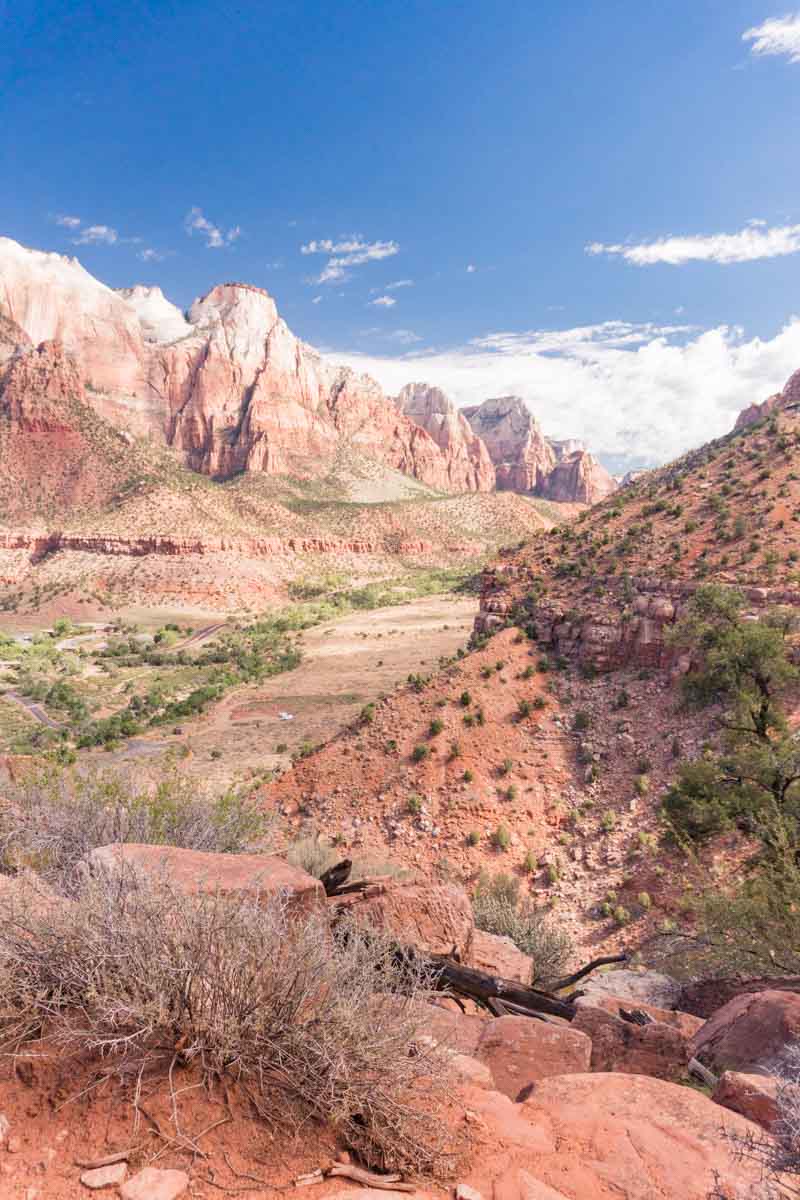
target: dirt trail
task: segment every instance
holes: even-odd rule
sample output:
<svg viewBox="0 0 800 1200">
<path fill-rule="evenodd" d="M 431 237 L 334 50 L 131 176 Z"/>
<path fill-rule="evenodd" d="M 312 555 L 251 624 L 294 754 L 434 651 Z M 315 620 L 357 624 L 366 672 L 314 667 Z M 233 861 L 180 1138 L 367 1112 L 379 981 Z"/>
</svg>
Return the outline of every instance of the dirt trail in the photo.
<svg viewBox="0 0 800 1200">
<path fill-rule="evenodd" d="M 61 728 L 60 724 L 49 717 L 41 705 L 25 697 L 14 691 L 10 690 L 3 693 L 5 698 L 16 703 L 25 709 L 36 721 L 49 727 L 55 729 Z"/>
</svg>

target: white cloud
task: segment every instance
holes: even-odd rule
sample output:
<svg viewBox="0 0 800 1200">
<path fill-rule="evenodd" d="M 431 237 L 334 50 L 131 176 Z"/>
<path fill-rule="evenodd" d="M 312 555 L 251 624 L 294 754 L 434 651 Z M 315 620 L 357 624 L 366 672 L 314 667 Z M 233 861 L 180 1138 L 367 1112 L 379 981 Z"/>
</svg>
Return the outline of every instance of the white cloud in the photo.
<svg viewBox="0 0 800 1200">
<path fill-rule="evenodd" d="M 388 292 L 408 287 L 414 286 L 414 281 L 410 279 L 401 279 L 385 285 L 384 290 Z"/>
<path fill-rule="evenodd" d="M 742 40 L 752 42 L 751 53 L 757 56 L 787 56 L 792 63 L 800 63 L 800 12 L 793 15 L 768 19 L 759 26 L 748 29 L 742 36 Z"/>
<path fill-rule="evenodd" d="M 726 264 L 750 261 L 787 255 L 800 251 L 800 224 L 766 228 L 759 222 L 752 221 L 741 231 L 731 234 L 669 236 L 638 244 L 616 244 L 590 243 L 586 248 L 587 254 L 619 256 L 638 266 L 658 264 L 681 265 L 690 261 L 702 261 Z"/>
<path fill-rule="evenodd" d="M 420 336 L 410 330 L 404 329 L 398 329 L 393 331 L 388 335 L 391 339 L 401 343 L 410 345 L 419 342 L 423 340 Z"/>
<path fill-rule="evenodd" d="M 78 229 L 82 223 L 81 218 L 69 215 L 60 215 L 55 218 L 56 224 L 72 229 Z"/>
<path fill-rule="evenodd" d="M 101 224 L 86 227 L 81 230 L 79 236 L 72 241 L 76 245 L 95 244 L 101 243 L 111 245 L 115 244 L 118 240 L 118 233 L 114 228 Z"/>
<path fill-rule="evenodd" d="M 470 263 L 466 267 L 466 273 L 474 273 L 478 270 L 475 264 Z"/>
<path fill-rule="evenodd" d="M 316 295 L 312 300 L 312 304 L 316 305 L 320 303 L 321 302 L 323 298 L 321 295 Z"/>
<path fill-rule="evenodd" d="M 393 356 L 329 352 L 329 360 L 369 372 L 393 395 L 410 380 L 421 379 L 446 390 L 460 404 L 476 403 L 493 396 L 516 394 L 524 398 L 552 437 L 581 437 L 595 453 L 618 466 L 660 463 L 731 429 L 739 410 L 778 391 L 800 363 L 800 316 L 792 318 L 772 339 L 746 338 L 741 330 L 723 326 L 702 331 L 682 326 L 637 325 L 616 321 L 572 329 L 490 333 L 460 348 L 410 352 Z"/>
<path fill-rule="evenodd" d="M 399 252 L 399 244 L 393 241 L 366 242 L 360 234 L 351 234 L 336 240 L 329 239 L 313 240 L 300 246 L 300 252 L 304 255 L 325 254 L 330 256 L 321 273 L 310 282 L 321 284 L 332 282 L 340 282 L 349 278 L 348 268 L 394 256 Z"/>
<path fill-rule="evenodd" d="M 163 261 L 167 254 L 158 251 L 152 248 L 146 248 L 139 252 L 138 256 L 142 261 L 149 262 L 158 262 Z"/>
<path fill-rule="evenodd" d="M 199 207 L 195 206 L 190 209 L 184 221 L 184 229 L 188 235 L 192 236 L 194 232 L 198 232 L 207 239 L 205 245 L 209 248 L 220 248 L 231 244 L 241 236 L 241 228 L 237 225 L 225 232 L 206 218 Z"/>
<path fill-rule="evenodd" d="M 368 302 L 372 306 L 391 308 L 397 303 L 395 298 L 386 295 L 382 295 Z"/>
</svg>

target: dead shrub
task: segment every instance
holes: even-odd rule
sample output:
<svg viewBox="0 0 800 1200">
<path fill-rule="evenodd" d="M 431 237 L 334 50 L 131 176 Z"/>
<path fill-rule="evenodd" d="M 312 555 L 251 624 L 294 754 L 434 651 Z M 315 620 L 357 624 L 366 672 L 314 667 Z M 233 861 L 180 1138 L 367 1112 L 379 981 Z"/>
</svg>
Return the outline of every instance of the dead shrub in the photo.
<svg viewBox="0 0 800 1200">
<path fill-rule="evenodd" d="M 21 899 L 4 903 L 0 918 L 0 1039 L 5 1052 L 17 1050 L 27 1039 L 44 1037 L 63 1055 L 100 1055 L 122 1079 L 162 1077 L 171 1080 L 180 1066 L 198 1068 L 204 1078 L 226 1077 L 244 1086 L 261 1117 L 273 1127 L 315 1119 L 335 1128 L 366 1165 L 379 1169 L 444 1174 L 453 1166 L 444 1129 L 435 1116 L 436 1097 L 446 1075 L 439 1053 L 415 1041 L 420 1021 L 418 1001 L 427 995 L 428 978 L 416 964 L 396 962 L 387 943 L 371 932 L 368 938 L 352 927 L 333 938 L 324 913 L 305 921 L 290 917 L 283 899 L 251 897 L 187 896 L 168 884 L 130 873 L 90 879 L 75 899 L 45 913 Z"/>
<path fill-rule="evenodd" d="M 754 1193 L 754 1200 L 780 1200 L 800 1194 L 798 1183 L 800 1179 L 800 1041 L 785 1048 L 781 1064 L 773 1071 L 778 1080 L 777 1097 L 777 1121 L 770 1133 L 749 1131 L 745 1135 L 726 1131 L 724 1135 L 738 1159 L 757 1163 L 762 1173 L 761 1193 Z M 709 1195 L 709 1200 L 734 1200 L 718 1181 L 715 1190 Z"/>
<path fill-rule="evenodd" d="M 520 896 L 520 879 L 500 872 L 493 877 L 484 877 L 480 879 L 473 898 L 473 909 L 476 926 L 487 933 L 509 937 L 521 951 L 533 959 L 532 979 L 528 982 L 537 986 L 545 986 L 562 976 L 573 952 L 573 945 L 568 935 L 557 927 L 533 902 Z"/>
<path fill-rule="evenodd" d="M 266 834 L 266 820 L 254 801 L 232 792 L 210 799 L 197 794 L 196 785 L 170 768 L 151 787 L 135 785 L 132 780 L 112 771 L 81 771 L 49 765 L 32 771 L 7 793 L 0 806 L 0 871 L 29 865 L 51 885 L 70 895 L 80 886 L 75 869 L 93 848 L 116 842 L 168 844 L 196 850 L 233 853 L 245 851 Z"/>
</svg>

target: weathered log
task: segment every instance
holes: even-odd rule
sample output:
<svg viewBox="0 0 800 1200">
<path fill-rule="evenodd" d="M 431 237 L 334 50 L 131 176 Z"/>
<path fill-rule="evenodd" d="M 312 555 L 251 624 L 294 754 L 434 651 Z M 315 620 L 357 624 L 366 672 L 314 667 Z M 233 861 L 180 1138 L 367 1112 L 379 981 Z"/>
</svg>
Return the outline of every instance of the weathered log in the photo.
<svg viewBox="0 0 800 1200">
<path fill-rule="evenodd" d="M 642 1026 L 654 1023 L 653 1017 L 641 1009 L 633 1009 L 629 1010 L 620 1006 L 618 1011 L 620 1016 L 624 1021 Z"/>
<path fill-rule="evenodd" d="M 498 999 L 525 1011 L 530 1015 L 542 1013 L 572 1021 L 576 1012 L 574 1004 L 562 1000 L 548 993 L 499 976 L 492 976 L 484 972 L 455 963 L 450 959 L 440 955 L 421 956 L 431 969 L 434 985 L 437 989 L 470 998 L 490 1011 L 489 999 Z"/>
<path fill-rule="evenodd" d="M 334 896 L 346 882 L 352 869 L 352 861 L 347 858 L 327 869 L 320 877 L 326 896 Z"/>
</svg>

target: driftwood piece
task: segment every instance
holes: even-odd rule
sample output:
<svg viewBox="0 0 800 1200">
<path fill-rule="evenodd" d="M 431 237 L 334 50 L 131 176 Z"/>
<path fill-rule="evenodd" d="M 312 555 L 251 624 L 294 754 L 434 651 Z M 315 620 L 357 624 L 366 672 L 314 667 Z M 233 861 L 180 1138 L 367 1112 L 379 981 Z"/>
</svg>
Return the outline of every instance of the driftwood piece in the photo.
<svg viewBox="0 0 800 1200">
<path fill-rule="evenodd" d="M 78 1159 L 74 1160 L 76 1166 L 83 1169 L 96 1169 L 116 1164 L 122 1162 L 127 1162 L 132 1155 L 136 1152 L 136 1148 L 130 1148 L 110 1153 L 102 1157 L 90 1160 L 86 1160 Z"/>
<path fill-rule="evenodd" d="M 688 1073 L 698 1079 L 707 1086 L 711 1088 L 715 1088 L 718 1082 L 718 1077 L 701 1063 L 698 1059 L 693 1057 L 688 1064 Z"/>
<path fill-rule="evenodd" d="M 440 955 L 423 956 L 432 969 L 435 988 L 472 999 L 490 1011 L 489 1000 L 496 999 L 512 1004 L 523 1011 L 523 1015 L 544 1014 L 563 1018 L 568 1021 L 573 1020 L 576 1010 L 574 1004 L 560 999 L 548 993 L 499 976 L 491 976 L 484 972 L 455 963 L 450 959 Z"/>
<path fill-rule="evenodd" d="M 628 956 L 625 952 L 619 955 L 598 957 L 572 974 L 556 981 L 552 985 L 552 992 L 558 992 L 570 987 L 601 966 L 619 963 L 628 961 Z"/>
<path fill-rule="evenodd" d="M 402 1182 L 400 1175 L 389 1175 L 381 1176 L 350 1164 L 344 1164 L 334 1163 L 327 1173 L 327 1177 L 343 1177 L 348 1178 L 365 1186 L 378 1189 L 412 1193 L 417 1190 L 413 1185 Z"/>
</svg>

